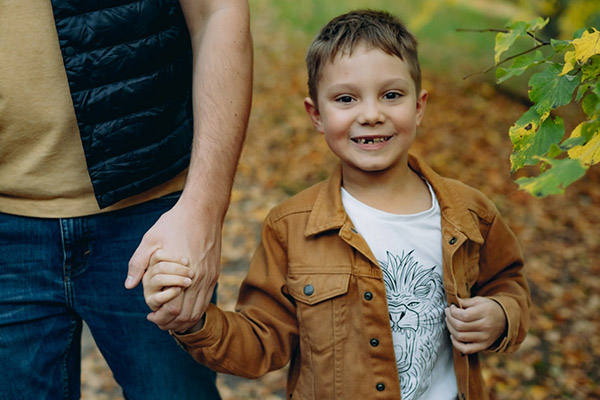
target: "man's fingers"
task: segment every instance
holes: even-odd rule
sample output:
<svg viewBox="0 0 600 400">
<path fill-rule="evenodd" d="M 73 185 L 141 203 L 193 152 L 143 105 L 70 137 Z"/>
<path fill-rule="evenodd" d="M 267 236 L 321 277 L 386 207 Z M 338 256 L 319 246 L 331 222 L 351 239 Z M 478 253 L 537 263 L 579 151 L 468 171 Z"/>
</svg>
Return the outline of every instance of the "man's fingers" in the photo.
<svg viewBox="0 0 600 400">
<path fill-rule="evenodd" d="M 157 325 L 164 330 L 172 329 L 172 321 L 180 314 L 183 302 L 183 298 L 185 293 L 179 293 L 181 294 L 170 301 L 162 305 L 159 309 L 152 313 L 148 315 L 147 319 Z"/>
<path fill-rule="evenodd" d="M 192 285 L 183 293 L 183 304 L 180 315 L 176 317 L 173 323 L 180 323 L 188 329 L 195 325 L 204 313 L 210 302 L 213 292 L 218 280 L 218 268 L 215 273 L 207 273 L 206 269 L 200 269 L 194 277 Z M 175 330 L 182 331 L 181 327 L 175 327 Z"/>
<path fill-rule="evenodd" d="M 146 319 L 155 324 L 162 330 L 169 330 L 168 326 L 163 323 L 163 321 L 164 321 L 160 315 L 156 315 L 160 312 L 160 308 L 159 310 L 148 314 Z"/>
<path fill-rule="evenodd" d="M 199 282 L 198 289 L 195 296 L 186 296 L 190 298 L 184 299 L 184 308 L 185 306 L 185 301 L 189 301 L 189 304 L 191 308 L 191 312 L 190 319 L 197 321 L 204 313 L 210 302 L 212 298 L 217 281 L 216 280 L 213 282 L 209 281 L 205 278 Z"/>
<path fill-rule="evenodd" d="M 173 330 L 183 332 L 195 326 L 203 315 L 211 300 L 214 284 L 205 296 L 198 296 L 198 292 L 189 292 L 193 289 L 202 290 L 201 286 L 197 288 L 189 288 L 180 296 L 165 304 L 158 310 L 148 317 L 149 320 L 155 323 L 163 330 Z M 186 310 L 186 300 L 189 307 Z M 207 293 L 205 290 L 203 293 Z"/>
</svg>

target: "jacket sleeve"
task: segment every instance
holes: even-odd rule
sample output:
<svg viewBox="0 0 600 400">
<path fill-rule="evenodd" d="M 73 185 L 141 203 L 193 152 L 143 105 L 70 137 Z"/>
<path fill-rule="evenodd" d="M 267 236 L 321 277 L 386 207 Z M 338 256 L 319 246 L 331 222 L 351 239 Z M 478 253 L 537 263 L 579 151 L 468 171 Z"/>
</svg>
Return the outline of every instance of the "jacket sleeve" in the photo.
<svg viewBox="0 0 600 400">
<path fill-rule="evenodd" d="M 487 231 L 480 252 L 480 272 L 477 289 L 475 295 L 488 297 L 498 302 L 503 309 L 507 318 L 507 330 L 505 336 L 489 350 L 496 352 L 514 352 L 524 340 L 527 333 L 529 323 L 530 295 L 529 287 L 523 272 L 524 262 L 523 257 L 518 240 L 497 211 L 496 212 Z"/>
<path fill-rule="evenodd" d="M 287 259 L 283 243 L 279 239 L 268 216 L 262 231 L 262 240 L 252 259 L 248 274 L 241 287 L 235 312 L 226 312 L 213 305 L 207 309 L 204 328 L 199 331 L 185 335 L 172 334 L 182 347 L 186 350 L 199 362 L 217 371 L 249 378 L 257 378 L 272 370 L 279 369 L 288 363 L 298 343 L 298 330 L 294 303 L 284 293 L 287 265 Z"/>
</svg>

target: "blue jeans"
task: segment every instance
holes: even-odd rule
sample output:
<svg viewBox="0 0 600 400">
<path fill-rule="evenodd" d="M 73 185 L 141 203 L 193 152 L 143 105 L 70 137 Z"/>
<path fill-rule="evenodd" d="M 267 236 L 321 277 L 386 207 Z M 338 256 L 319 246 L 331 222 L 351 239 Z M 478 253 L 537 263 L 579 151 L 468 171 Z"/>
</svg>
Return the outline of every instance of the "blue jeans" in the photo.
<svg viewBox="0 0 600 400">
<path fill-rule="evenodd" d="M 128 261 L 145 233 L 163 213 L 173 206 L 179 196 L 171 195 L 144 204 L 109 213 L 86 217 L 61 219 L 39 219 L 0 214 L 0 367 L 0 399 L 75 399 L 80 397 L 80 369 L 82 320 L 86 322 L 97 344 L 127 399 L 219 399 L 214 372 L 198 364 L 166 333 L 145 319 L 149 309 L 144 301 L 141 284 L 133 290 L 125 289 L 123 283 L 127 273 Z"/>
</svg>

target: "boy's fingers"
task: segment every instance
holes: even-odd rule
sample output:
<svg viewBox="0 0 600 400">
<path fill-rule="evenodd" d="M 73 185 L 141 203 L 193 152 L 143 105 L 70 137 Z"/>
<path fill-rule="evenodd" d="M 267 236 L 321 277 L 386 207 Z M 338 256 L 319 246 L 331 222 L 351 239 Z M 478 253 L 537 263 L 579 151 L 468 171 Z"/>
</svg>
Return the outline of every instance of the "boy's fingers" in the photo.
<svg viewBox="0 0 600 400">
<path fill-rule="evenodd" d="M 154 311 L 158 310 L 162 305 L 171 300 L 181 293 L 182 289 L 181 287 L 171 287 L 150 296 L 146 300 L 146 301 L 151 310 Z"/>
<path fill-rule="evenodd" d="M 186 288 L 190 286 L 193 281 L 188 277 L 170 274 L 156 274 L 151 278 L 150 285 L 154 288 L 160 288 L 177 287 Z"/>
<path fill-rule="evenodd" d="M 483 317 L 477 309 L 472 307 L 468 308 L 459 308 L 454 305 L 451 305 L 446 309 L 449 313 L 451 317 L 455 319 L 463 322 L 468 323 L 480 320 Z"/>
<path fill-rule="evenodd" d="M 464 317 L 460 311 L 464 311 L 457 308 L 454 310 L 447 308 L 446 311 L 446 324 L 451 332 L 461 332 L 466 331 L 470 329 L 470 322 L 464 320 Z"/>
<path fill-rule="evenodd" d="M 151 267 L 152 275 L 167 274 L 175 275 L 192 278 L 195 275 L 192 269 L 179 263 L 169 262 L 165 261 L 161 261 Z"/>
<path fill-rule="evenodd" d="M 176 263 L 187 266 L 189 264 L 189 260 L 185 257 L 179 256 L 181 255 L 176 255 L 162 248 L 155 250 L 150 260 L 150 265 L 155 264 L 162 262 L 169 262 Z"/>
<path fill-rule="evenodd" d="M 451 336 L 451 340 L 454 347 L 459 351 L 464 354 L 473 354 L 485 350 L 485 346 L 480 343 L 467 342 L 467 343 L 458 340 L 453 336 Z"/>
<path fill-rule="evenodd" d="M 460 332 L 452 333 L 451 336 L 455 338 L 456 341 L 463 343 L 480 343 L 485 340 L 485 335 L 480 332 L 475 331 L 472 331 L 468 332 Z"/>
<path fill-rule="evenodd" d="M 461 299 L 460 305 L 461 303 L 461 308 L 465 309 L 471 307 L 475 306 L 480 303 L 481 298 L 476 296 L 477 297 L 465 298 Z"/>
</svg>

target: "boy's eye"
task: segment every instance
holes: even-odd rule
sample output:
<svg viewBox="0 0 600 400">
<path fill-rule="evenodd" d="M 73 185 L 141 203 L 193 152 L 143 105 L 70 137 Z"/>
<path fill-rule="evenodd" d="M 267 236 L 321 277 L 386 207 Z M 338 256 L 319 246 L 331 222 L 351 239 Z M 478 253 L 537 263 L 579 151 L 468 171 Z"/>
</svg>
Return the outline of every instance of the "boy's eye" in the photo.
<svg viewBox="0 0 600 400">
<path fill-rule="evenodd" d="M 353 101 L 353 99 L 351 96 L 347 95 L 343 95 L 336 98 L 337 103 L 338 102 L 345 103 L 349 103 Z"/>
<path fill-rule="evenodd" d="M 402 94 L 398 92 L 388 92 L 384 94 L 384 98 L 387 100 L 395 100 L 403 96 L 402 95 Z"/>
</svg>

